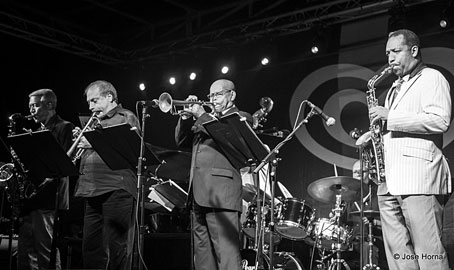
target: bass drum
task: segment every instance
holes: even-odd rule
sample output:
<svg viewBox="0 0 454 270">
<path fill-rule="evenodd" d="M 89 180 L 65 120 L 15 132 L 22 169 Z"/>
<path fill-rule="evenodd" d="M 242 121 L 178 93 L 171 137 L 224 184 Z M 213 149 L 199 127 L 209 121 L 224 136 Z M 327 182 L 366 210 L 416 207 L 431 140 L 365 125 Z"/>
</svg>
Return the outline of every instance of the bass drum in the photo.
<svg viewBox="0 0 454 270">
<path fill-rule="evenodd" d="M 288 252 L 275 252 L 273 258 L 274 270 L 305 270 L 300 261 Z M 245 249 L 241 250 L 241 264 L 242 270 L 256 270 L 255 265 L 255 261 L 257 252 L 252 249 Z M 269 266 L 270 262 L 269 256 L 266 254 L 262 254 L 264 270 L 270 270 Z"/>
</svg>

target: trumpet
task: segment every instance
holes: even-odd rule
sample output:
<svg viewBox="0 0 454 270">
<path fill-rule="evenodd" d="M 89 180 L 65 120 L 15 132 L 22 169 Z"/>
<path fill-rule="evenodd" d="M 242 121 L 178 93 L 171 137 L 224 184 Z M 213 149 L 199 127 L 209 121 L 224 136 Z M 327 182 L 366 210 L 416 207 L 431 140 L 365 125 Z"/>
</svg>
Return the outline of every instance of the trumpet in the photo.
<svg viewBox="0 0 454 270">
<path fill-rule="evenodd" d="M 159 107 L 161 111 L 165 113 L 169 112 L 169 110 L 172 115 L 178 115 L 184 112 L 180 111 L 182 110 L 177 110 L 176 106 L 187 106 L 197 104 L 202 106 L 206 106 L 210 107 L 211 110 L 214 111 L 214 103 L 212 102 L 200 101 L 188 101 L 174 100 L 169 93 L 164 92 L 160 95 L 158 100 L 157 102 Z"/>
<path fill-rule="evenodd" d="M 77 146 L 82 138 L 85 131 L 91 130 L 95 127 L 100 124 L 100 120 L 97 116 L 97 112 L 94 112 L 86 124 L 80 132 L 78 133 L 76 138 L 70 148 L 67 152 L 67 154 L 71 159 L 73 163 L 77 163 L 75 162 L 81 157 L 85 150 L 84 148 L 77 148 Z"/>
</svg>

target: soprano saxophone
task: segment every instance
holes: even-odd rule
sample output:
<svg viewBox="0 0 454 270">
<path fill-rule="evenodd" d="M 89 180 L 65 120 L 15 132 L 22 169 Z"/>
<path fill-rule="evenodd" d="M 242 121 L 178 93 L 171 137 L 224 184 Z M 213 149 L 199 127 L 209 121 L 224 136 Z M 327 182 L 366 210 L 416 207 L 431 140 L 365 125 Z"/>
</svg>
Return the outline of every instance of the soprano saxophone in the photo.
<svg viewBox="0 0 454 270">
<path fill-rule="evenodd" d="M 382 135 L 383 131 L 383 124 L 381 120 L 373 122 L 373 118 L 369 117 L 370 122 L 369 131 L 370 140 L 367 141 L 371 143 L 366 144 L 365 150 L 366 154 L 364 155 L 366 167 L 369 169 L 369 178 L 377 184 L 382 184 L 385 180 L 385 171 L 384 154 L 383 139 Z M 368 89 L 366 98 L 368 109 L 378 106 L 378 100 L 375 93 L 376 86 L 384 77 L 392 72 L 393 66 L 388 66 L 380 73 L 372 77 L 368 82 L 367 87 Z"/>
</svg>

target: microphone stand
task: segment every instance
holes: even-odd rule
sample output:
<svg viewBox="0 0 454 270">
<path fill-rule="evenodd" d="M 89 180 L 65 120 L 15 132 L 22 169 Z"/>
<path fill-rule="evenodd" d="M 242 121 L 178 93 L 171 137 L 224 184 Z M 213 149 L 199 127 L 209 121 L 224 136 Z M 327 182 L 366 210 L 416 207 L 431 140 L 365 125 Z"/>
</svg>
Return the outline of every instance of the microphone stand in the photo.
<svg viewBox="0 0 454 270">
<path fill-rule="evenodd" d="M 146 123 L 146 119 L 151 116 L 147 113 L 148 104 L 142 104 L 142 116 L 141 131 L 140 148 L 140 152 L 138 160 L 137 171 L 137 189 L 138 207 L 140 208 L 135 210 L 140 220 L 136 223 L 138 225 L 137 244 L 135 247 L 138 250 L 136 250 L 133 263 L 134 263 L 134 268 L 141 270 L 143 269 L 143 262 L 142 257 L 144 246 L 144 234 L 145 230 L 144 221 L 144 178 L 142 170 L 144 169 L 145 153 L 145 140 L 144 142 Z"/>
<path fill-rule="evenodd" d="M 275 148 L 271 151 L 268 154 L 254 170 L 253 173 L 257 175 L 262 168 L 268 163 L 271 162 L 272 166 L 274 166 L 270 169 L 274 172 L 276 168 L 277 164 L 277 160 L 276 156 L 279 152 L 280 148 L 282 148 L 285 143 L 291 139 L 296 132 L 303 124 L 307 124 L 310 117 L 316 114 L 316 112 L 313 107 L 305 118 L 292 130 L 285 139 L 275 146 Z M 275 183 L 274 178 L 271 182 L 271 188 L 272 192 L 271 201 L 272 205 L 271 206 L 271 219 L 270 234 L 272 238 L 274 231 L 274 224 L 271 222 L 274 222 L 274 187 Z M 269 257 L 270 270 L 274 270 L 273 247 L 273 240 L 271 237 L 270 246 L 271 253 Z M 262 254 L 262 250 L 258 249 L 256 255 L 259 259 Z M 257 185 L 256 189 L 260 192 L 259 185 L 259 180 L 256 185 Z M 305 103 L 306 101 L 302 101 Z"/>
</svg>

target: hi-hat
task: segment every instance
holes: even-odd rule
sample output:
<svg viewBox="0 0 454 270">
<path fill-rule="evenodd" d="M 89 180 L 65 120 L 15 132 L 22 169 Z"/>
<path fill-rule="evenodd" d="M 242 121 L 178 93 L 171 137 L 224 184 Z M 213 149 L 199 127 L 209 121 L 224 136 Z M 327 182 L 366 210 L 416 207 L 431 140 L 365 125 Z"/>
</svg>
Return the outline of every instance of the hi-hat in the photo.
<svg viewBox="0 0 454 270">
<path fill-rule="evenodd" d="M 342 195 L 341 199 L 346 202 L 354 201 L 360 199 L 361 181 L 356 179 L 352 177 L 344 176 L 333 176 L 320 179 L 313 182 L 308 186 L 307 190 L 310 196 L 316 200 L 325 203 L 336 203 L 336 195 Z M 363 189 L 367 191 L 367 185 L 363 183 Z"/>
</svg>

